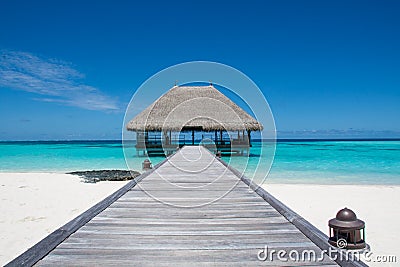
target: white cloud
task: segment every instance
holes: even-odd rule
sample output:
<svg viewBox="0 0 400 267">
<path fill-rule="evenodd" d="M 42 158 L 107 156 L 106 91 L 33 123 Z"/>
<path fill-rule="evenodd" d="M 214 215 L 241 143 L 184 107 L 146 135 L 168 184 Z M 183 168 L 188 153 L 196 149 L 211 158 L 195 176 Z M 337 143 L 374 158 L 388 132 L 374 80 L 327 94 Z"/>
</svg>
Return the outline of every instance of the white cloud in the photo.
<svg viewBox="0 0 400 267">
<path fill-rule="evenodd" d="M 108 111 L 119 110 L 117 100 L 103 93 L 98 89 L 92 86 L 83 83 L 84 75 L 72 67 L 71 64 L 58 60 L 41 58 L 29 53 L 4 50 L 0 50 L 0 87 L 2 87 L 34 93 L 44 96 L 35 98 L 35 100 L 41 101 L 58 103 L 90 110 L 103 110 Z"/>
</svg>

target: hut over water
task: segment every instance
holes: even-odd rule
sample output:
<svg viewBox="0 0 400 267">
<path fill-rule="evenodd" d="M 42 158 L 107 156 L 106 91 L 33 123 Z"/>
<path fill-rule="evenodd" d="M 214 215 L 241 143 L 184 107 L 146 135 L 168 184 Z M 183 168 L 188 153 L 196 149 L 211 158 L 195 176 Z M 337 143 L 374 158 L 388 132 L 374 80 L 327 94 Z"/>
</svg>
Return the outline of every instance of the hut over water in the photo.
<svg viewBox="0 0 400 267">
<path fill-rule="evenodd" d="M 210 149 L 224 153 L 229 153 L 242 154 L 249 151 L 251 144 L 251 131 L 259 131 L 263 129 L 263 126 L 244 110 L 220 92 L 213 85 L 207 86 L 175 86 L 158 99 L 135 117 L 127 124 L 127 130 L 135 131 L 137 135 L 137 141 L 136 148 L 138 152 L 143 152 L 143 155 L 158 154 L 170 154 L 178 148 L 184 145 L 196 145 L 200 143 Z M 202 137 L 199 142 L 195 137 L 195 132 Z M 190 137 L 187 138 L 188 132 Z"/>
</svg>

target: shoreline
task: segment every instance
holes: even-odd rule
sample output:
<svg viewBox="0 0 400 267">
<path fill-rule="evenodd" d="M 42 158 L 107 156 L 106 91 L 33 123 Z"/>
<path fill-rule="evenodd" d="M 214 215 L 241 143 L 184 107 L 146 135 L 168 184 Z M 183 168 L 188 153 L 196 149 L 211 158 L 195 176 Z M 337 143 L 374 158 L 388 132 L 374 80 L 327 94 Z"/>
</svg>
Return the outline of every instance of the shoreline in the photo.
<svg viewBox="0 0 400 267">
<path fill-rule="evenodd" d="M 277 178 L 273 178 L 271 179 L 267 178 L 262 185 L 263 186 L 267 184 L 280 185 L 284 184 L 285 185 L 308 185 L 331 186 L 351 186 L 355 185 L 359 187 L 367 186 L 374 186 L 381 187 L 379 186 L 388 187 L 400 187 L 400 183 L 367 183 L 363 182 L 357 185 L 353 182 L 345 183 L 322 183 L 319 181 L 312 182 L 311 180 L 307 179 L 297 178 L 300 180 L 294 183 L 292 179 L 288 180 Z M 68 175 L 73 172 L 80 172 L 101 171 L 105 171 L 109 170 L 114 171 L 130 171 L 127 169 L 119 169 L 112 168 L 108 169 L 78 170 L 54 171 L 39 170 L 37 171 L 23 171 L 19 170 L 13 171 L 4 171 L 0 170 L 0 175 L 13 174 L 66 174 Z M 141 174 L 142 172 L 135 170 L 131 171 Z"/>
<path fill-rule="evenodd" d="M 369 184 L 369 183 L 356 184 L 352 183 L 318 183 L 306 182 L 302 181 L 298 182 L 277 181 L 271 181 L 267 179 L 261 186 L 270 185 L 303 185 L 328 186 L 347 186 L 368 187 L 372 186 L 381 187 L 379 186 L 388 187 L 400 187 L 400 184 L 395 183 L 391 184 L 373 183 Z"/>
<path fill-rule="evenodd" d="M 57 172 L 0 172 L 0 193 L 2 204 L 0 210 L 0 227 L 7 230 L 0 234 L 0 264 L 5 264 L 51 233 L 123 186 L 128 181 L 103 181 L 96 183 L 84 183 L 79 176 Z M 328 233 L 327 221 L 333 218 L 338 210 L 346 206 L 355 211 L 358 217 L 366 222 L 366 241 L 371 247 L 371 251 L 377 255 L 396 255 L 398 262 L 400 258 L 400 252 L 393 237 L 396 233 L 397 225 L 400 221 L 400 217 L 395 211 L 400 203 L 400 185 L 370 185 L 310 184 L 270 183 L 267 178 L 267 182 L 262 187 L 286 205 L 326 234 Z M 381 264 L 377 266 L 385 266 Z"/>
</svg>

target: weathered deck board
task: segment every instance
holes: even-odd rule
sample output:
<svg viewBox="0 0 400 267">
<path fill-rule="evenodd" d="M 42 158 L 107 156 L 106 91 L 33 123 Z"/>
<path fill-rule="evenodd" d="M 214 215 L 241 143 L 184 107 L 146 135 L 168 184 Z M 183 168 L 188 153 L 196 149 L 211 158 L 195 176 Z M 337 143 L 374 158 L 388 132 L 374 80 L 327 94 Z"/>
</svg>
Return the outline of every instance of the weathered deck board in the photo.
<svg viewBox="0 0 400 267">
<path fill-rule="evenodd" d="M 318 257 L 322 250 L 274 207 L 252 190 L 235 173 L 202 147 L 184 147 L 141 181 L 99 213 L 62 242 L 45 257 L 38 262 L 37 266 L 92 266 L 96 265 L 129 266 L 192 266 L 214 265 L 219 266 L 243 266 L 266 265 L 295 266 L 338 266 L 326 256 L 323 261 L 278 261 L 278 259 L 263 261 L 257 260 L 257 253 L 266 246 L 270 249 L 289 251 L 296 250 L 301 254 L 304 250 L 313 250 Z"/>
</svg>

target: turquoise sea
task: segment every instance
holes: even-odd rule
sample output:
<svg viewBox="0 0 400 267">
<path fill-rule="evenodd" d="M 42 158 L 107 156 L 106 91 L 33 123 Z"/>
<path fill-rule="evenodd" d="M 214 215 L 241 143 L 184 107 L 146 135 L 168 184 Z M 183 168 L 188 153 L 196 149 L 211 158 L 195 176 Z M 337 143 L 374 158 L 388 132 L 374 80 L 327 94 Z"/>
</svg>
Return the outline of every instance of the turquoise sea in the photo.
<svg viewBox="0 0 400 267">
<path fill-rule="evenodd" d="M 277 141 L 275 157 L 267 182 L 278 183 L 345 184 L 386 184 L 400 185 L 400 141 L 336 141 L 299 140 L 295 141 Z M 121 141 L 37 141 L 33 142 L 0 142 L 0 172 L 63 172 L 81 170 L 108 169 L 127 169 Z M 244 168 L 246 174 L 251 173 L 256 167 L 259 160 L 260 148 L 263 142 L 254 142 L 248 162 L 246 157 L 222 158 L 229 161 L 232 166 L 240 169 Z M 131 145 L 125 149 L 132 169 L 140 170 L 143 157 L 136 157 L 135 147 Z M 155 164 L 164 158 L 151 158 L 152 163 Z"/>
</svg>

